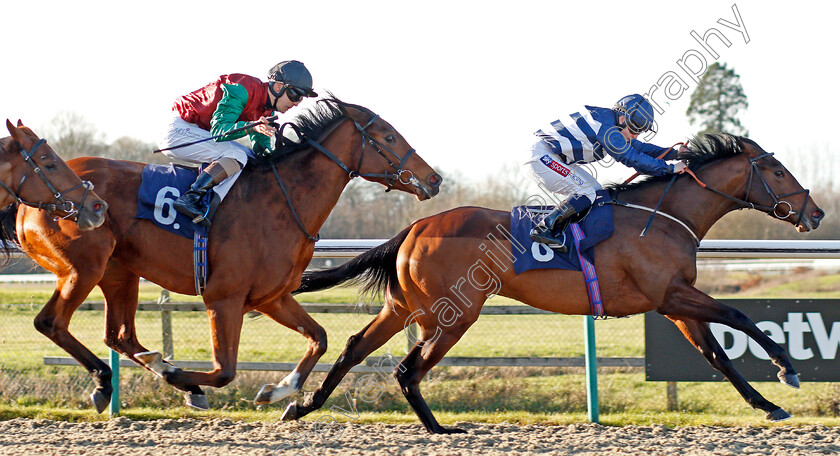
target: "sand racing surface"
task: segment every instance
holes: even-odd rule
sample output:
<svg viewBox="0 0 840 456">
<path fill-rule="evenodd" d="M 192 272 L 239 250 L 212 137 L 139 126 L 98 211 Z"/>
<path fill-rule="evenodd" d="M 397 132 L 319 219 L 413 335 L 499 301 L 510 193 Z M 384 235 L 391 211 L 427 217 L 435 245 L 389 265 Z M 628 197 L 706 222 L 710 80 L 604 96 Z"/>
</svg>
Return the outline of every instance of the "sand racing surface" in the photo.
<svg viewBox="0 0 840 456">
<path fill-rule="evenodd" d="M 613 427 L 590 424 L 556 426 L 458 423 L 468 433 L 455 435 L 430 435 L 418 424 L 399 425 L 338 423 L 330 421 L 298 423 L 248 423 L 221 419 L 206 421 L 190 419 L 146 421 L 132 421 L 126 418 L 117 418 L 106 422 L 74 423 L 45 420 L 17 419 L 0 422 L 0 455 L 156 455 L 512 455 L 556 454 L 561 455 L 600 455 L 611 454 L 634 455 L 807 455 L 840 453 L 840 428 L 817 426 L 798 427 L 778 426 L 768 428 L 748 427 L 687 427 L 672 429 L 658 425 Z"/>
</svg>

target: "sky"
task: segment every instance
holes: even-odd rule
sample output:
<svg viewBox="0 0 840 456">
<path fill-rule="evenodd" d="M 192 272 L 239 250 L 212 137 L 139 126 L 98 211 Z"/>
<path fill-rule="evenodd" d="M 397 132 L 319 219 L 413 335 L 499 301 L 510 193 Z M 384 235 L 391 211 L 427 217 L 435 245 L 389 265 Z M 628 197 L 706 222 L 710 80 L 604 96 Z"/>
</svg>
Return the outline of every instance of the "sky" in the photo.
<svg viewBox="0 0 840 456">
<path fill-rule="evenodd" d="M 718 60 L 739 73 L 750 106 L 741 119 L 751 138 L 780 158 L 795 174 L 798 166 L 830 174 L 837 170 L 819 166 L 816 158 L 834 154 L 840 142 L 834 137 L 839 100 L 836 22 L 840 9 L 838 2 L 699 1 L 695 2 L 428 1 L 278 2 L 160 1 L 126 2 L 32 0 L 6 3 L 0 33 L 7 57 L 0 73 L 0 116 L 46 131 L 59 113 L 79 113 L 110 141 L 127 136 L 154 143 L 175 99 L 206 84 L 222 74 L 238 72 L 264 78 L 268 69 L 281 60 L 301 59 L 313 73 L 315 89 L 370 108 L 392 124 L 430 165 L 443 172 L 475 180 L 491 179 L 504 167 L 524 163 L 535 130 L 563 115 L 579 111 L 584 104 L 608 107 L 629 93 L 649 93 L 664 112 L 656 114 L 659 130 L 651 142 L 665 147 L 691 136 L 697 129 L 688 124 L 685 112 L 696 83 L 679 64 L 682 59 L 695 73 Z M 709 35 L 708 46 L 719 55 L 715 59 L 690 33 L 704 35 L 714 27 L 730 44 Z M 628 177 L 633 171 L 619 166 L 611 171 Z M 683 89 L 673 76 L 679 76 L 688 87 Z"/>
</svg>

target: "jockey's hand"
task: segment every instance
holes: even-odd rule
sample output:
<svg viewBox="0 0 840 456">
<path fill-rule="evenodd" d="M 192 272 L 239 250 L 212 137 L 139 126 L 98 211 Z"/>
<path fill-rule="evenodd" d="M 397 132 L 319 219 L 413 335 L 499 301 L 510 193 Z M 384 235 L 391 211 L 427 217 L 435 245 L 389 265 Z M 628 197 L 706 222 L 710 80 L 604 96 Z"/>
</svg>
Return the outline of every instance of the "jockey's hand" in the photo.
<svg viewBox="0 0 840 456">
<path fill-rule="evenodd" d="M 685 162 L 679 161 L 673 164 L 674 170 L 674 174 L 681 174 L 685 172 L 688 168 Z"/>
<path fill-rule="evenodd" d="M 262 122 L 252 129 L 258 133 L 262 134 L 266 136 L 271 137 L 276 133 L 276 128 L 271 125 L 271 121 L 267 118 L 265 116 L 261 116 L 258 122 Z"/>
</svg>

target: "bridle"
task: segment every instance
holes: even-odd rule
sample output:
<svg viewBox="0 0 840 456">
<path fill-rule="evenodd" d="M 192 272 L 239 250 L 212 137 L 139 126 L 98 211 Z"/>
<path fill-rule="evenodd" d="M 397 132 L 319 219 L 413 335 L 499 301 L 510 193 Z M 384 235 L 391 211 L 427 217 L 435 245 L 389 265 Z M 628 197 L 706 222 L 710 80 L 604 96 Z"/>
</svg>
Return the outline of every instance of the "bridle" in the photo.
<svg viewBox="0 0 840 456">
<path fill-rule="evenodd" d="M 691 176 L 701 188 L 708 190 L 735 202 L 742 208 L 748 208 L 760 210 L 777 219 L 784 220 L 792 215 L 800 214 L 799 219 L 794 226 L 798 227 L 801 223 L 810 194 L 810 189 L 805 189 L 778 196 L 770 186 L 758 167 L 757 162 L 763 158 L 772 157 L 774 153 L 766 152 L 756 157 L 749 158 L 750 170 L 744 199 L 738 198 L 708 186 L 700 180 L 692 170 L 686 168 L 685 173 Z M 648 211 L 652 213 L 639 237 L 644 237 L 657 214 L 661 215 L 678 223 L 689 232 L 699 246 L 700 241 L 698 236 L 683 222 L 677 218 L 659 211 L 660 206 L 679 174 L 674 174 L 654 209 L 619 201 L 615 198 L 609 203 Z M 773 201 L 773 206 L 760 205 L 748 201 L 754 174 L 758 175 L 766 191 Z M 792 210 L 792 205 L 784 199 L 804 192 L 806 194 L 801 210 L 797 212 Z M 779 213 L 779 209 L 782 205 L 787 206 L 787 213 L 783 214 Z M 740 145 L 736 144 L 737 152 L 742 152 Z"/>
<path fill-rule="evenodd" d="M 690 170 L 686 168 L 686 173 L 692 176 L 698 184 L 702 187 L 737 203 L 743 208 L 748 208 L 760 210 L 777 219 L 784 220 L 793 215 L 800 214 L 799 221 L 793 226 L 799 226 L 802 221 L 802 214 L 804 214 L 807 203 L 810 196 L 810 189 L 803 189 L 782 195 L 777 195 L 773 190 L 759 169 L 757 162 L 764 158 L 771 157 L 775 154 L 766 151 L 764 154 L 749 159 L 750 167 L 750 172 L 745 193 L 745 197 L 741 199 L 707 186 Z M 758 175 L 766 191 L 773 201 L 772 206 L 766 206 L 753 203 L 748 201 L 754 175 Z M 790 203 L 784 199 L 801 193 L 805 193 L 805 197 L 801 208 L 799 212 L 793 211 Z M 786 213 L 779 212 L 779 208 L 787 206 Z M 739 145 L 735 146 L 740 149 Z"/>
<path fill-rule="evenodd" d="M 356 170 L 352 170 L 340 159 L 314 140 L 307 138 L 306 142 L 324 154 L 344 170 L 348 174 L 351 179 L 358 177 L 369 178 L 383 178 L 388 182 L 386 192 L 390 191 L 397 181 L 405 185 L 414 184 L 417 180 L 411 170 L 403 168 L 416 149 L 412 148 L 402 157 L 384 144 L 376 140 L 368 135 L 366 129 L 378 119 L 380 115 L 375 115 L 363 126 L 357 122 L 353 121 L 355 128 L 362 134 L 362 150 L 358 164 L 356 168 L 360 170 L 365 156 L 366 146 L 369 144 L 378 154 L 384 158 L 395 171 L 394 173 L 361 173 Z M 383 149 L 396 158 L 400 164 L 395 163 L 383 150 Z"/>
<path fill-rule="evenodd" d="M 341 159 L 317 142 L 309 138 L 304 138 L 298 126 L 289 122 L 282 124 L 275 135 L 279 142 L 286 141 L 283 131 L 287 126 L 293 129 L 297 137 L 322 153 L 344 170 L 352 180 L 357 177 L 370 178 L 382 178 L 387 180 L 386 192 L 391 190 L 396 181 L 406 185 L 417 185 L 418 181 L 411 170 L 403 168 L 416 149 L 412 148 L 402 157 L 391 149 L 368 135 L 366 130 L 380 117 L 375 114 L 364 126 L 354 120 L 353 123 L 356 129 L 362 134 L 362 150 L 356 170 L 351 170 Z M 364 159 L 366 147 L 369 144 L 394 168 L 395 172 L 373 173 L 359 173 Z M 274 163 L 272 163 L 273 172 L 287 201 L 288 205 L 297 224 L 309 240 L 314 242 L 320 239 L 319 233 L 314 236 L 310 234 L 300 219 L 294 207 L 290 196 L 281 179 Z M 400 164 L 395 163 L 383 150 L 383 149 L 398 159 Z"/>
<path fill-rule="evenodd" d="M 42 181 L 54 196 L 53 202 L 49 203 L 37 202 L 37 203 L 24 200 L 18 195 L 29 173 L 24 173 L 17 187 L 17 193 L 0 180 L 0 187 L 13 196 L 18 204 L 21 204 L 50 212 L 54 212 L 58 211 L 68 213 L 63 217 L 56 217 L 55 221 L 73 217 L 73 221 L 78 221 L 78 216 L 79 210 L 73 201 L 66 199 L 64 195 L 81 187 L 85 189 L 84 193 L 78 207 L 82 207 L 89 192 L 93 190 L 94 186 L 90 181 L 82 181 L 77 185 L 63 191 L 57 190 L 40 168 L 34 161 L 32 157 L 39 147 L 47 142 L 45 139 L 41 139 L 32 147 L 31 151 L 27 151 L 20 142 L 15 141 L 25 162 L 30 166 L 35 173 Z"/>
</svg>

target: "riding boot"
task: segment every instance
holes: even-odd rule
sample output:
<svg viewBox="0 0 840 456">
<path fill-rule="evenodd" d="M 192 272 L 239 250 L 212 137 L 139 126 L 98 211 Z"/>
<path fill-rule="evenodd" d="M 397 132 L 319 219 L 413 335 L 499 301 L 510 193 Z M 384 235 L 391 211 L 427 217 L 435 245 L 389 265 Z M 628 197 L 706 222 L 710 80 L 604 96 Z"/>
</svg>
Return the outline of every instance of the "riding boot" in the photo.
<svg viewBox="0 0 840 456">
<path fill-rule="evenodd" d="M 533 241 L 545 244 L 557 252 L 562 254 L 568 252 L 568 248 L 565 244 L 565 238 L 562 234 L 562 231 L 565 227 L 565 222 L 580 212 L 568 201 L 562 203 L 550 213 L 530 231 L 530 237 Z M 556 228 L 559 228 L 559 232 L 555 234 Z"/>
<path fill-rule="evenodd" d="M 206 227 L 210 227 L 210 222 L 207 218 L 209 208 L 203 202 L 203 198 L 206 193 L 218 183 L 211 175 L 205 172 L 198 173 L 196 181 L 190 187 L 186 193 L 175 200 L 174 205 L 175 210 L 189 217 L 193 222 Z"/>
</svg>

